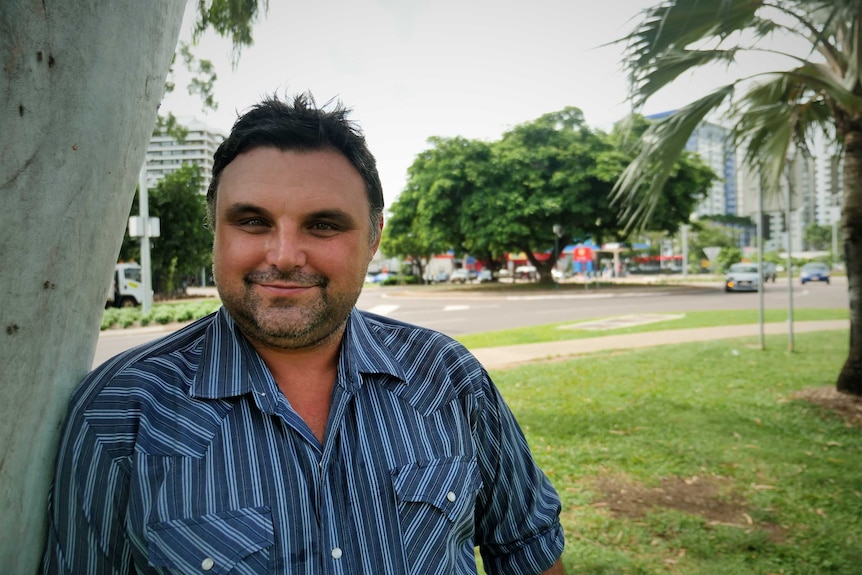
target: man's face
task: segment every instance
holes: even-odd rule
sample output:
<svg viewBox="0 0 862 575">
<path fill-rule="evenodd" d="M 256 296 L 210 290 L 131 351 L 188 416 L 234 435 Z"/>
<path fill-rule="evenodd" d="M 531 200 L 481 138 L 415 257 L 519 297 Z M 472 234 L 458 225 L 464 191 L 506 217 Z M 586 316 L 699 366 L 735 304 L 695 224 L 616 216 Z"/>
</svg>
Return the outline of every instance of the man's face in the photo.
<svg viewBox="0 0 862 575">
<path fill-rule="evenodd" d="M 214 276 L 223 304 L 252 343 L 278 349 L 300 349 L 313 347 L 341 336 L 345 321 L 360 293 L 369 262 L 379 242 L 371 242 L 368 201 L 362 177 L 343 155 L 335 151 L 294 152 L 262 147 L 240 154 L 221 173 L 217 192 L 213 257 Z"/>
</svg>

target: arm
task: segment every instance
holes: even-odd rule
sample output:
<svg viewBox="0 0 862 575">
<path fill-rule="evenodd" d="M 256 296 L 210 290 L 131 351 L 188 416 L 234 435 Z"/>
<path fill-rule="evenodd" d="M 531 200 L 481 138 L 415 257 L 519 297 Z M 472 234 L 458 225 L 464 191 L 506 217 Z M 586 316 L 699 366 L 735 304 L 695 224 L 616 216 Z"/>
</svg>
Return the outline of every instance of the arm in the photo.
<svg viewBox="0 0 862 575">
<path fill-rule="evenodd" d="M 488 376 L 484 374 L 485 397 L 479 402 L 476 434 L 479 467 L 483 486 L 477 501 L 476 538 L 488 573 L 494 575 L 535 573 L 564 574 L 560 559 L 564 545 L 563 531 L 559 521 L 561 505 L 558 495 L 548 479 L 534 461 L 528 445 L 514 417 Z"/>
</svg>

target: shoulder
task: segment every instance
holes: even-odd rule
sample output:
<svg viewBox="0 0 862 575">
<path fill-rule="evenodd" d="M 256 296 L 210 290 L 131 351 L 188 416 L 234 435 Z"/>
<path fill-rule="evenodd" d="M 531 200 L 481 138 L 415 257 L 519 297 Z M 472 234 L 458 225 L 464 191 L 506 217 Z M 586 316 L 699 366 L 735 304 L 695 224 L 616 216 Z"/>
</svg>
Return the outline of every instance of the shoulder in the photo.
<svg viewBox="0 0 862 575">
<path fill-rule="evenodd" d="M 448 336 L 434 330 L 366 312 L 359 311 L 359 315 L 368 329 L 386 349 L 402 360 L 408 359 L 424 364 L 428 362 L 435 363 L 443 362 L 449 367 L 460 367 L 468 369 L 477 369 L 481 368 L 477 359 L 460 343 Z"/>
<path fill-rule="evenodd" d="M 354 347 L 364 358 L 366 371 L 387 372 L 408 384 L 407 388 L 416 393 L 429 393 L 436 396 L 438 402 L 456 396 L 484 394 L 489 383 L 487 373 L 475 357 L 460 343 L 440 332 L 366 312 L 357 312 L 352 326 Z"/>
<path fill-rule="evenodd" d="M 165 413 L 168 405 L 172 408 L 186 400 L 189 388 L 198 364 L 208 328 L 215 320 L 216 314 L 212 314 L 169 335 L 126 351 L 108 360 L 89 373 L 75 389 L 70 400 L 66 423 L 67 433 L 90 433 L 107 448 L 126 450 L 135 441 L 142 427 L 142 420 L 147 420 L 153 414 Z"/>
</svg>

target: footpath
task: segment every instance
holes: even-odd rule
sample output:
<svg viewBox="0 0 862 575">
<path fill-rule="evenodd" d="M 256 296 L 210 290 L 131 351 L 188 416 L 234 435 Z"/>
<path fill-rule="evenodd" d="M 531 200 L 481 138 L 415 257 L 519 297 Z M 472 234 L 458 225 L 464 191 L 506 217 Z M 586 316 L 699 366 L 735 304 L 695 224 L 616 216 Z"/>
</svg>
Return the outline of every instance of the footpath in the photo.
<svg viewBox="0 0 862 575">
<path fill-rule="evenodd" d="M 509 368 L 537 361 L 559 360 L 580 355 L 604 351 L 632 349 L 691 342 L 742 337 L 759 337 L 760 327 L 756 324 L 739 325 L 684 329 L 651 331 L 642 333 L 592 337 L 583 339 L 516 345 L 470 350 L 488 370 Z M 850 324 L 849 320 L 825 320 L 815 321 L 793 322 L 793 333 L 833 330 L 849 330 Z M 764 323 L 763 330 L 765 335 L 788 334 L 788 326 L 786 322 L 779 323 Z"/>
</svg>

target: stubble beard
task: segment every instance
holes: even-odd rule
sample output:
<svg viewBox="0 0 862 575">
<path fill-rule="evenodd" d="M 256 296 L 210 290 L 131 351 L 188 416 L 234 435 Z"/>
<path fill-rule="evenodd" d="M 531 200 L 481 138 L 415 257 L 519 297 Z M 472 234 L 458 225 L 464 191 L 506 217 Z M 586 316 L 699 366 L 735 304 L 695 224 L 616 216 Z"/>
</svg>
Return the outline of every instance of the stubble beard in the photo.
<svg viewBox="0 0 862 575">
<path fill-rule="evenodd" d="M 300 272 L 283 273 L 275 270 L 267 273 L 253 272 L 244 276 L 242 293 L 226 292 L 220 293 L 223 304 L 246 337 L 252 341 L 274 349 L 296 350 L 316 347 L 341 336 L 348 317 L 358 298 L 360 287 L 353 293 L 333 293 L 328 289 L 329 281 L 325 276 Z M 320 294 L 310 303 L 299 303 L 290 298 L 277 298 L 265 301 L 254 289 L 255 283 L 275 280 L 290 281 L 313 286 Z"/>
</svg>

